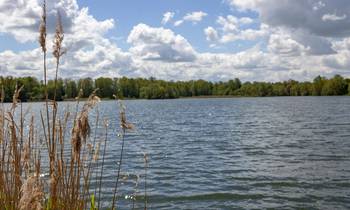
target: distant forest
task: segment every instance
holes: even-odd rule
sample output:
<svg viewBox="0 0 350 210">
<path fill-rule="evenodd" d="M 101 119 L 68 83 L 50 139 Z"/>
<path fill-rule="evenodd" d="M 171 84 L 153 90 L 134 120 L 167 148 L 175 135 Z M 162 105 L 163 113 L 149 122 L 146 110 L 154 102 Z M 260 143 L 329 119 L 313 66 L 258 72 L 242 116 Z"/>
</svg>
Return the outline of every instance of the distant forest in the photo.
<svg viewBox="0 0 350 210">
<path fill-rule="evenodd" d="M 224 82 L 211 82 L 203 80 L 181 81 L 166 81 L 153 78 L 146 79 L 140 78 L 109 78 L 101 77 L 96 79 L 86 78 L 77 80 L 65 79 L 59 79 L 57 82 L 57 100 L 74 99 L 80 92 L 81 97 L 86 98 L 96 89 L 98 89 L 97 94 L 102 98 L 111 98 L 116 94 L 119 98 L 152 99 L 172 99 L 182 97 L 221 96 L 263 97 L 268 96 L 321 96 L 350 95 L 350 78 L 346 79 L 339 75 L 337 75 L 332 78 L 327 78 L 319 76 L 315 78 L 312 82 L 300 82 L 292 80 L 281 82 L 272 83 L 268 82 L 246 82 L 242 83 L 238 78 Z M 4 90 L 0 92 L 5 94 L 5 102 L 11 101 L 15 88 L 23 86 L 19 99 L 24 102 L 27 101 L 39 101 L 44 99 L 44 88 L 43 81 L 40 81 L 34 77 L 25 77 L 17 78 L 8 76 L 4 77 L 0 76 L 0 87 Z M 53 98 L 54 94 L 54 80 L 48 81 L 48 90 L 49 98 Z"/>
</svg>

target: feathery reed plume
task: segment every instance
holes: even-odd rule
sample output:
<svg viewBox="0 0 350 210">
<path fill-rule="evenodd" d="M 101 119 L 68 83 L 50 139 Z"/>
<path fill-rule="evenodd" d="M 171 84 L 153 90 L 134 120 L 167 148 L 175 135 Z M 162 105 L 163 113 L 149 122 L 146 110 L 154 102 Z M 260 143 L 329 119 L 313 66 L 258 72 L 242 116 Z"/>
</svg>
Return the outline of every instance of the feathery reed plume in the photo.
<svg viewBox="0 0 350 210">
<path fill-rule="evenodd" d="M 96 104 L 100 102 L 100 98 L 96 95 L 96 91 L 94 91 L 90 96 L 86 103 L 84 105 L 75 122 L 72 132 L 72 140 L 71 140 L 73 147 L 73 154 L 77 159 L 80 154 L 82 144 L 86 142 L 87 137 L 90 136 L 90 131 L 91 131 L 88 117 L 90 109 L 92 109 Z"/>
<path fill-rule="evenodd" d="M 78 157 L 78 153 L 79 155 L 81 150 L 82 144 L 82 138 L 81 123 L 80 119 L 77 119 L 77 121 L 72 131 L 72 138 L 71 143 L 72 141 L 73 153 L 76 160 Z"/>
<path fill-rule="evenodd" d="M 43 187 L 40 181 L 39 177 L 33 176 L 29 176 L 24 182 L 21 188 L 21 191 L 22 195 L 19 202 L 19 209 L 22 210 L 39 210 L 43 209 L 42 203 L 44 198 Z"/>
<path fill-rule="evenodd" d="M 25 144 L 23 149 L 23 151 L 24 149 L 22 158 L 23 166 L 27 174 L 29 173 L 30 163 L 30 159 L 31 153 L 30 155 L 31 151 L 29 150 L 31 150 L 29 142 L 28 142 L 26 143 Z"/>
<path fill-rule="evenodd" d="M 41 21 L 39 29 L 39 43 L 41 47 L 42 51 L 46 53 L 47 49 L 46 44 L 46 39 L 47 35 L 46 26 L 47 21 L 46 18 L 47 18 L 46 13 L 46 0 L 43 1 L 42 10 Z"/>
<path fill-rule="evenodd" d="M 59 62 L 60 57 L 67 51 L 63 50 L 62 45 L 64 37 L 63 25 L 62 24 L 61 16 L 60 12 L 57 12 L 57 21 L 56 26 L 55 35 L 53 43 L 53 55 Z"/>
<path fill-rule="evenodd" d="M 119 114 L 120 118 L 120 126 L 122 130 L 122 135 L 121 133 L 122 139 L 122 144 L 118 166 L 117 177 L 114 189 L 112 205 L 112 210 L 115 210 L 115 208 L 117 196 L 118 185 L 119 181 L 121 168 L 123 157 L 124 146 L 125 142 L 125 138 L 126 130 L 129 130 L 134 128 L 133 124 L 127 122 L 125 111 L 125 107 L 121 101 L 119 101 L 120 110 Z M 117 99 L 117 98 L 114 94 L 114 98 Z"/>
<path fill-rule="evenodd" d="M 22 85 L 19 89 L 16 83 L 15 93 L 14 91 L 13 97 L 11 110 L 14 111 L 17 106 L 17 105 L 19 101 L 20 92 L 22 91 L 23 87 Z"/>
<path fill-rule="evenodd" d="M 148 154 L 146 153 L 144 153 L 144 162 L 145 174 L 145 178 L 144 193 L 144 210 L 147 210 L 147 176 L 148 160 Z"/>
<path fill-rule="evenodd" d="M 126 118 L 125 109 L 126 109 L 123 103 L 122 102 L 118 102 L 120 103 L 120 125 L 123 130 L 133 130 L 134 128 L 133 124 L 132 124 L 128 122 L 127 122 Z"/>
</svg>

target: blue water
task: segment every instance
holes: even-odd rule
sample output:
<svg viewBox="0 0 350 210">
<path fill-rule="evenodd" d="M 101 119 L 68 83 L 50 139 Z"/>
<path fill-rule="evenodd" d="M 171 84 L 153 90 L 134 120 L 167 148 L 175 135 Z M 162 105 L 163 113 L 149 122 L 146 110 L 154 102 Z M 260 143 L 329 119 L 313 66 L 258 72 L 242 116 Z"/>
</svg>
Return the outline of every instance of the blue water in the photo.
<svg viewBox="0 0 350 210">
<path fill-rule="evenodd" d="M 277 97 L 272 98 L 193 99 L 163 100 L 141 100 L 125 101 L 128 119 L 135 125 L 136 129 L 125 136 L 125 153 L 122 169 L 123 178 L 119 193 L 120 197 L 118 203 L 119 209 L 131 209 L 133 201 L 128 197 L 135 192 L 135 177 L 140 177 L 136 193 L 136 209 L 143 209 L 144 171 L 143 152 L 149 154 L 149 164 L 147 174 L 148 209 L 321 209 L 350 209 L 350 97 Z M 119 131 L 118 118 L 118 107 L 114 101 L 106 101 L 99 105 L 100 119 L 107 118 L 109 126 L 103 189 L 104 206 L 111 202 L 116 172 L 116 164 L 121 146 L 120 138 L 115 137 Z M 61 108 L 69 103 L 60 103 Z M 94 115 L 89 119 L 94 123 Z M 98 138 L 104 137 L 99 133 Z"/>
</svg>

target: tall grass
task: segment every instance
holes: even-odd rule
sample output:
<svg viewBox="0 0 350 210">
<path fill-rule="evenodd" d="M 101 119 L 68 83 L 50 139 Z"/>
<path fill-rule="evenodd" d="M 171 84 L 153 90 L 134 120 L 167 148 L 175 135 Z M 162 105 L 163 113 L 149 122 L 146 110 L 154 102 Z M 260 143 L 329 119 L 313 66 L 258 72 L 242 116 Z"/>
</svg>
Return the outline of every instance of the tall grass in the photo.
<svg viewBox="0 0 350 210">
<path fill-rule="evenodd" d="M 63 46 L 64 34 L 60 14 L 57 12 L 57 22 L 53 45 L 53 56 L 56 62 L 55 69 L 55 94 L 51 101 L 48 96 L 47 85 L 47 52 L 47 25 L 46 2 L 44 1 L 42 8 L 41 22 L 39 30 L 39 42 L 43 56 L 43 66 L 45 103 L 43 108 L 40 112 L 39 118 L 41 130 L 36 123 L 36 115 L 29 116 L 23 111 L 22 104 L 19 98 L 23 87 L 16 87 L 12 102 L 10 107 L 4 105 L 4 88 L 1 87 L 0 122 L 0 209 L 12 210 L 61 209 L 73 210 L 82 209 L 101 209 L 101 196 L 105 159 L 108 144 L 109 128 L 108 122 L 104 121 L 104 141 L 98 140 L 97 129 L 99 125 L 99 115 L 96 115 L 95 128 L 91 128 L 89 116 L 91 111 L 95 110 L 100 100 L 96 93 L 98 90 L 92 92 L 88 100 L 81 104 L 78 96 L 76 100 L 76 110 L 72 113 L 67 111 L 59 116 L 59 105 L 56 101 L 56 88 L 61 58 L 65 53 Z M 120 126 L 122 133 L 121 151 L 116 171 L 115 186 L 110 208 L 117 209 L 117 193 L 123 157 L 125 137 L 128 130 L 133 129 L 133 125 L 127 122 L 124 105 L 120 105 Z M 95 190 L 91 190 L 91 183 L 97 179 Z M 145 175 L 147 168 L 148 160 L 145 155 Z M 48 159 L 47 168 L 42 166 L 44 160 Z M 147 208 L 146 193 L 146 184 L 145 187 L 145 209 Z M 135 195 L 137 191 L 138 180 L 136 180 Z M 91 129 L 94 129 L 94 136 L 91 137 Z M 48 177 L 44 178 L 47 171 Z"/>
</svg>

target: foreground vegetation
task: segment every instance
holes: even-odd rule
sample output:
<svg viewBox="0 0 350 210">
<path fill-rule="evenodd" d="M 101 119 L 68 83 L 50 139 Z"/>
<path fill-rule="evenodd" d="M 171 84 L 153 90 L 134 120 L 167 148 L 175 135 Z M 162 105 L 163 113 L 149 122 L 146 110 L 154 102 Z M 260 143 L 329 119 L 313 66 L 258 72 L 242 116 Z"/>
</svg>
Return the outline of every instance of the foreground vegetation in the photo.
<svg viewBox="0 0 350 210">
<path fill-rule="evenodd" d="M 164 99 L 169 99 L 182 97 L 205 96 L 322 96 L 345 95 L 350 95 L 350 79 L 346 79 L 339 75 L 329 79 L 319 76 L 311 82 L 300 82 L 292 80 L 274 83 L 264 82 L 247 82 L 243 83 L 238 79 L 230 80 L 226 82 L 211 82 L 202 80 L 190 81 L 170 81 L 158 80 L 154 78 L 145 79 L 141 78 L 107 78 L 101 77 L 96 79 L 88 78 L 80 79 L 76 81 L 69 79 L 57 79 L 57 81 L 52 80 L 48 81 L 48 97 L 52 99 L 56 92 L 56 100 L 73 99 L 78 96 L 79 90 L 82 90 L 82 97 L 87 98 L 93 90 L 98 89 L 97 96 L 104 98 L 110 98 L 114 94 L 121 98 Z M 10 101 L 14 91 L 14 87 L 23 85 L 24 87 L 20 94 L 19 99 L 22 101 L 36 101 L 45 99 L 45 84 L 34 77 L 25 77 L 21 78 L 7 77 L 0 77 L 0 81 L 5 89 L 5 101 Z"/>
<path fill-rule="evenodd" d="M 114 181 L 113 196 L 107 207 L 114 210 L 118 207 L 119 189 L 120 187 L 124 145 L 127 131 L 133 129 L 133 125 L 127 122 L 124 106 L 119 102 L 119 114 L 120 129 L 111 128 L 107 119 L 100 119 L 97 107 L 100 100 L 95 91 L 90 89 L 84 91 L 90 91 L 88 100 L 81 102 L 80 100 L 84 93 L 80 90 L 77 94 L 75 111 L 61 113 L 60 107 L 56 100 L 62 98 L 61 86 L 58 77 L 60 60 L 65 52 L 62 48 L 62 44 L 64 37 L 60 16 L 58 13 L 53 45 L 53 56 L 56 61 L 54 80 L 47 82 L 47 67 L 46 62 L 48 54 L 47 47 L 46 5 L 44 0 L 39 40 L 43 56 L 43 66 L 44 80 L 39 84 L 32 78 L 24 78 L 12 80 L 8 78 L 2 79 L 2 85 L 0 97 L 0 209 L 9 210 L 74 210 L 87 209 L 94 210 L 103 208 L 101 193 L 104 180 L 106 148 L 110 141 L 120 137 L 121 151 L 115 165 L 115 179 L 110 181 Z M 37 98 L 46 101 L 38 114 L 23 109 L 21 101 Z M 143 153 L 144 168 L 141 172 L 145 181 L 148 165 L 148 155 Z M 135 191 L 131 200 L 134 209 L 137 194 L 139 193 L 137 189 L 139 181 L 139 175 L 135 181 Z M 147 185 L 144 181 L 144 195 L 141 206 L 147 210 Z M 95 109 L 96 117 L 92 125 L 89 113 Z M 5 100 L 13 103 L 4 105 Z"/>
</svg>

